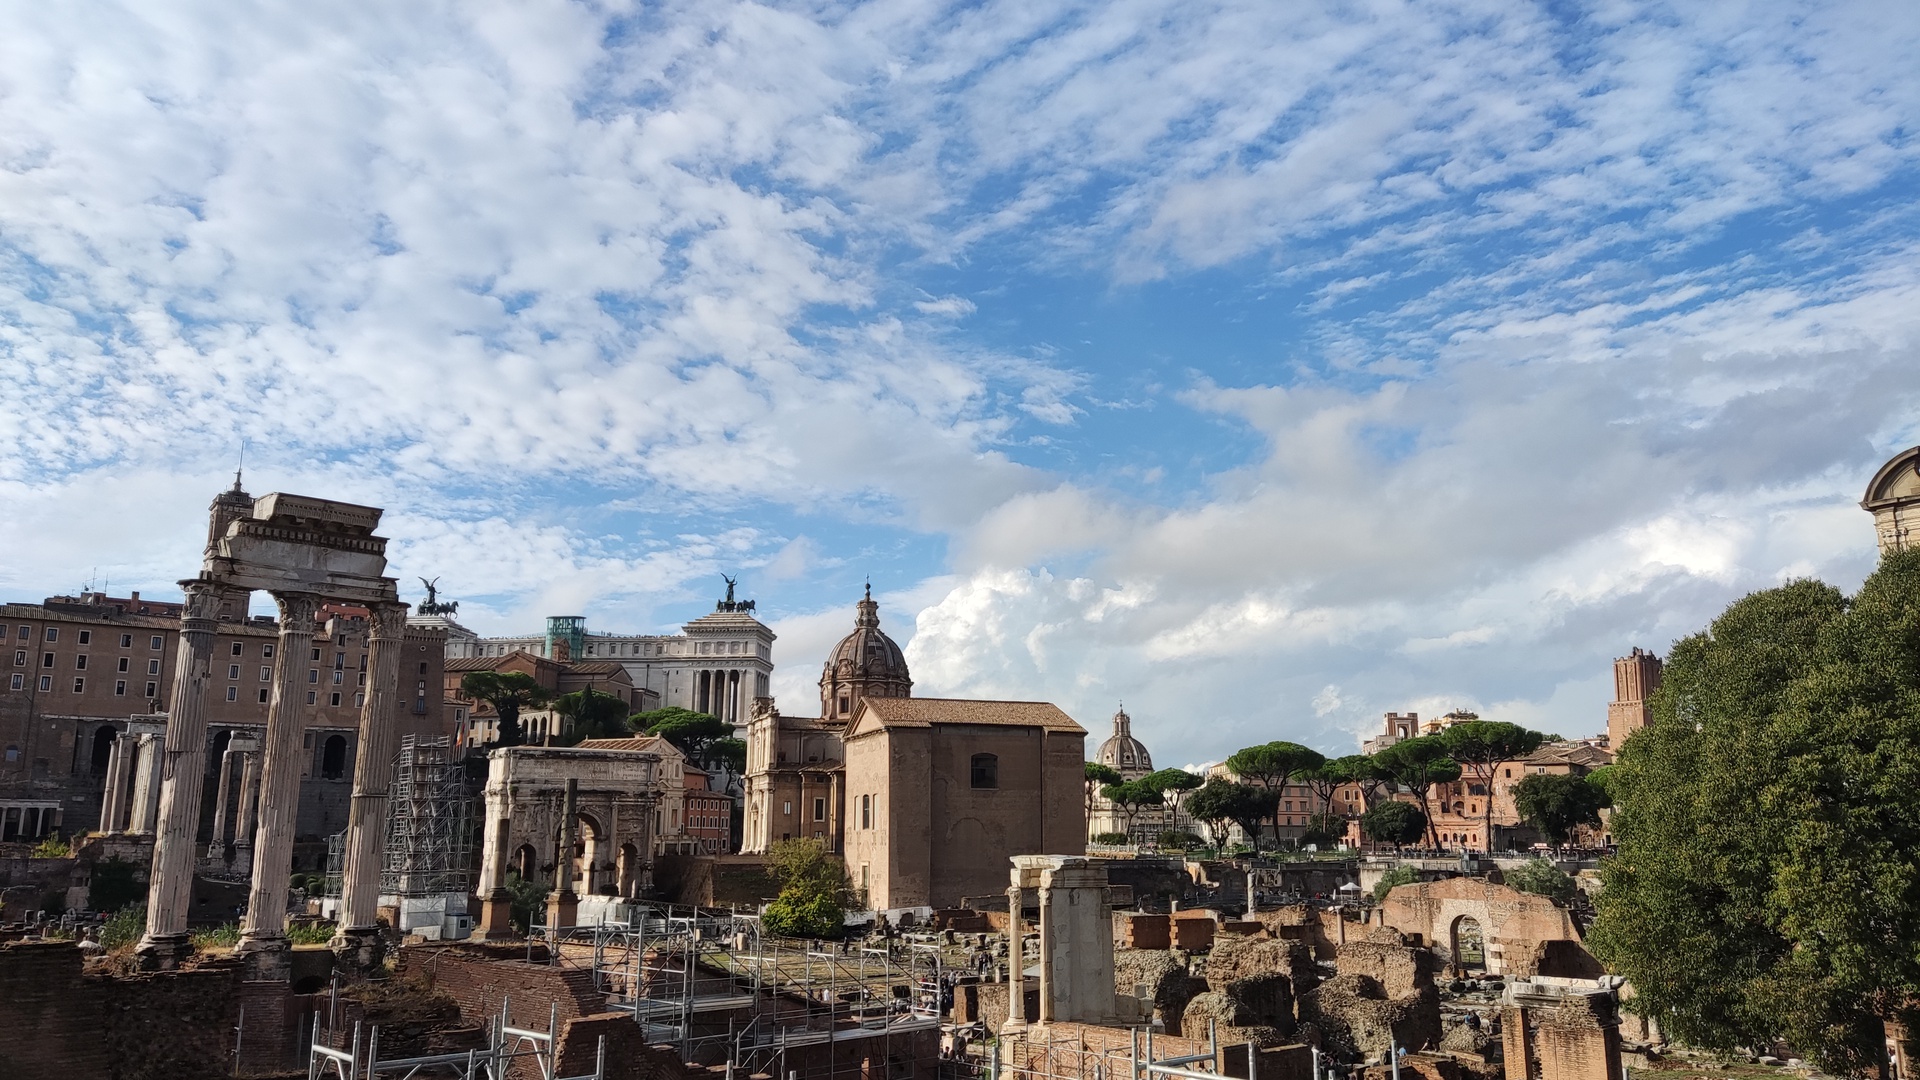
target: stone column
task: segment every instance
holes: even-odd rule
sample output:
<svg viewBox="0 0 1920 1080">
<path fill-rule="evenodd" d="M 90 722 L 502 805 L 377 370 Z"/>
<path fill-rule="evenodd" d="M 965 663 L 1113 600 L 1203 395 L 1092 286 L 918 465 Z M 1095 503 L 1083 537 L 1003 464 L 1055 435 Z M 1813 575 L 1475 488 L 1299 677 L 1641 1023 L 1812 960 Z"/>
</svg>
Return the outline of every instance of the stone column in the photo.
<svg viewBox="0 0 1920 1080">
<path fill-rule="evenodd" d="M 255 832 L 257 827 L 257 809 L 260 774 L 260 754 L 257 741 L 251 737 L 236 737 L 233 744 L 240 754 L 242 763 L 239 799 L 234 841 L 236 864 L 251 866 Z"/>
<path fill-rule="evenodd" d="M 122 831 L 121 823 L 125 816 L 126 802 L 125 792 L 129 761 L 128 745 L 129 739 L 124 731 L 116 731 L 116 735 L 111 745 L 101 809 L 100 832 L 108 834 L 116 834 Z"/>
<path fill-rule="evenodd" d="M 287 978 L 288 948 L 285 932 L 286 908 L 302 746 L 300 694 L 305 690 L 304 672 L 310 665 L 308 654 L 313 646 L 318 597 L 311 594 L 290 592 L 273 594 L 281 612 L 272 695 L 266 733 L 259 801 L 261 812 L 256 834 L 248 906 L 236 952 L 249 955 L 251 977 L 257 981 L 282 981 Z"/>
<path fill-rule="evenodd" d="M 371 613 L 369 672 L 358 735 L 358 750 L 344 860 L 340 928 L 331 945 L 339 956 L 364 970 L 373 968 L 382 958 L 376 922 L 391 783 L 397 742 L 396 717 L 400 657 L 407 608 L 403 603 L 377 604 Z"/>
<path fill-rule="evenodd" d="M 129 726 L 130 732 L 138 728 L 136 763 L 136 779 L 133 791 L 133 817 L 128 831 L 149 836 L 156 831 L 161 788 L 165 727 L 155 721 L 160 718 L 148 717 Z"/>
<path fill-rule="evenodd" d="M 222 756 L 218 784 L 212 837 L 205 855 L 209 861 L 223 862 L 227 840 L 227 825 L 232 798 L 231 793 L 233 778 L 234 752 L 230 744 Z"/>
<path fill-rule="evenodd" d="M 195 579 L 181 582 L 185 594 L 167 728 L 154 854 L 151 863 L 146 932 L 135 950 L 142 968 L 171 968 L 192 951 L 187 930 L 205 760 L 207 727 L 206 706 L 221 591 L 209 580 Z"/>
<path fill-rule="evenodd" d="M 1008 933 L 1009 942 L 1008 969 L 1008 992 L 1009 1014 L 1002 1031 L 1025 1031 L 1028 1021 L 1026 1014 L 1023 949 L 1024 927 L 1023 923 L 1024 889 L 1017 884 L 1007 888 L 1009 910 Z"/>
<path fill-rule="evenodd" d="M 578 896 L 573 890 L 573 863 L 576 835 L 578 779 L 569 777 L 567 781 L 561 809 L 561 824 L 555 863 L 555 888 L 548 900 L 548 928 L 552 930 L 573 926 L 577 921 Z"/>
</svg>

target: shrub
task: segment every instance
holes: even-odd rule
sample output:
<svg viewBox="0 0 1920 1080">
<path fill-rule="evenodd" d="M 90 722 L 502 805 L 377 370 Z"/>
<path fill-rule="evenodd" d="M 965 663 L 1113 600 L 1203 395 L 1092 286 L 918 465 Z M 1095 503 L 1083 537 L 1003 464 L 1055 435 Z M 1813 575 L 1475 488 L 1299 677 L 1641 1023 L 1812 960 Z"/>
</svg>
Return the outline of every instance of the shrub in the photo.
<svg viewBox="0 0 1920 1080">
<path fill-rule="evenodd" d="M 115 856 L 95 863 L 91 869 L 88 906 L 95 911 L 112 913 L 143 900 L 146 894 L 146 886 L 136 878 L 140 868 Z"/>
<path fill-rule="evenodd" d="M 1094 843 L 1106 845 L 1126 845 L 1132 842 L 1126 833 L 1116 832 L 1098 833 L 1092 838 Z"/>
<path fill-rule="evenodd" d="M 785 890 L 762 912 L 762 926 L 765 931 L 777 936 L 801 938 L 826 938 L 839 936 L 844 927 L 844 916 L 839 904 L 830 896 L 822 894 L 802 895 L 789 890 Z"/>
<path fill-rule="evenodd" d="M 1168 830 L 1159 834 L 1158 843 L 1160 847 L 1170 850 L 1188 850 L 1205 846 L 1203 838 L 1189 831 Z"/>
<path fill-rule="evenodd" d="M 304 922 L 289 925 L 286 929 L 287 940 L 295 945 L 323 945 L 331 941 L 335 932 L 335 924 L 326 922 Z"/>
<path fill-rule="evenodd" d="M 1505 884 L 1519 891 L 1544 896 L 1563 906 L 1570 903 L 1579 889 L 1573 878 L 1546 859 L 1535 859 L 1504 873 L 1503 878 Z"/>
<path fill-rule="evenodd" d="M 101 929 L 100 943 L 109 951 L 132 946 L 138 942 L 144 932 L 146 921 L 146 907 L 144 903 L 122 908 L 106 920 Z"/>
<path fill-rule="evenodd" d="M 71 846 L 56 832 L 41 840 L 30 852 L 30 858 L 65 858 L 71 856 Z"/>
<path fill-rule="evenodd" d="M 1417 871 L 1413 867 L 1402 865 L 1388 870 L 1376 884 L 1373 890 L 1374 900 L 1383 902 L 1390 891 L 1396 886 L 1415 883 L 1418 879 Z"/>
<path fill-rule="evenodd" d="M 239 943 L 239 930 L 236 924 L 229 923 L 217 928 L 195 931 L 189 936 L 194 949 L 204 951 L 217 948 L 230 949 Z"/>
</svg>

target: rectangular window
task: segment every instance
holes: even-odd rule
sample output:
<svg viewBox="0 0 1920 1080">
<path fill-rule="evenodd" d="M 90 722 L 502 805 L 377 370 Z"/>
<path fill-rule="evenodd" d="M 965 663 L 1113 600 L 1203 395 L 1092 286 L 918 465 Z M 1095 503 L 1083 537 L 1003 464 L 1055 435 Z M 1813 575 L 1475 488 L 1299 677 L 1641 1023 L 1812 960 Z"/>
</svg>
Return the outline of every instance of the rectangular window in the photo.
<svg viewBox="0 0 1920 1080">
<path fill-rule="evenodd" d="M 80 693 L 84 692 L 85 684 L 85 679 L 82 677 L 75 677 L 73 684 L 73 693 Z"/>
<path fill-rule="evenodd" d="M 316 647 L 311 650 L 310 660 L 314 662 L 320 661 L 321 657 L 321 649 Z"/>
<path fill-rule="evenodd" d="M 366 683 L 367 673 L 364 671 L 358 673 L 357 681 L 357 685 L 364 686 Z"/>
<path fill-rule="evenodd" d="M 18 638 L 23 641 L 31 639 L 31 628 L 27 625 L 21 625 L 18 629 Z"/>
<path fill-rule="evenodd" d="M 274 655 L 275 646 L 270 643 L 263 646 L 263 658 L 271 659 Z"/>
<path fill-rule="evenodd" d="M 17 650 L 14 657 L 14 666 L 26 666 L 27 660 L 27 654 L 26 650 Z"/>
<path fill-rule="evenodd" d="M 226 690 L 226 701 L 237 701 L 237 686 L 229 686 Z"/>
<path fill-rule="evenodd" d="M 336 685 L 341 685 L 343 678 L 343 671 L 339 670 L 332 671 L 332 682 Z"/>
<path fill-rule="evenodd" d="M 813 820 L 817 822 L 821 822 L 826 820 L 826 799 L 823 797 L 815 797 L 813 807 Z"/>
<path fill-rule="evenodd" d="M 145 685 L 145 697 L 151 700 L 157 695 L 157 684 L 154 682 L 147 682 Z"/>
<path fill-rule="evenodd" d="M 791 816 L 793 812 L 793 805 L 790 799 L 783 801 L 783 815 Z"/>
<path fill-rule="evenodd" d="M 160 659 L 150 659 L 148 665 L 148 674 L 153 675 L 159 674 L 160 670 Z"/>
<path fill-rule="evenodd" d="M 359 708 L 364 706 L 365 702 L 365 697 L 364 693 L 356 693 L 354 700 L 354 707 Z"/>
<path fill-rule="evenodd" d="M 51 690 L 51 676 L 42 675 L 39 681 L 39 690 L 43 692 L 47 692 Z"/>
<path fill-rule="evenodd" d="M 126 692 L 126 682 L 123 680 L 117 680 L 115 684 L 115 696 L 125 696 Z"/>
<path fill-rule="evenodd" d="M 272 667 L 264 664 L 260 669 L 260 682 L 271 682 Z"/>
<path fill-rule="evenodd" d="M 78 643 L 83 645 L 90 644 L 91 636 L 91 632 L 87 630 L 82 630 L 78 632 Z"/>
<path fill-rule="evenodd" d="M 45 641 L 50 642 L 55 642 L 58 638 L 58 627 L 46 627 L 45 634 Z"/>
<path fill-rule="evenodd" d="M 130 648 L 132 643 L 132 634 L 122 634 L 119 643 L 121 648 Z"/>
<path fill-rule="evenodd" d="M 130 671 L 130 658 L 126 657 L 121 657 L 118 661 L 117 671 L 121 673 L 126 673 Z"/>
<path fill-rule="evenodd" d="M 43 657 L 42 668 L 50 668 L 54 667 L 55 661 L 55 654 L 51 652 L 43 653 Z"/>
<path fill-rule="evenodd" d="M 309 684 L 317 684 L 319 672 L 318 669 L 310 669 L 309 674 Z"/>
<path fill-rule="evenodd" d="M 229 667 L 229 679 L 236 680 L 240 677 L 240 665 L 232 663 Z"/>
<path fill-rule="evenodd" d="M 260 703 L 265 704 L 269 702 L 269 696 L 270 692 L 268 688 L 263 687 L 258 690 L 258 699 Z"/>
<path fill-rule="evenodd" d="M 232 656 L 241 656 L 243 651 L 243 644 L 237 641 L 232 643 L 230 651 Z"/>
<path fill-rule="evenodd" d="M 337 670 L 344 668 L 344 653 L 336 653 L 335 659 L 333 667 Z"/>
<path fill-rule="evenodd" d="M 76 656 L 76 670 L 85 670 L 87 666 L 87 654 L 81 654 Z"/>
<path fill-rule="evenodd" d="M 314 691 L 308 691 L 306 695 L 306 704 L 310 706 L 316 704 L 317 698 L 317 693 Z"/>
<path fill-rule="evenodd" d="M 341 695 L 339 692 L 335 692 L 330 695 L 330 706 L 335 707 L 339 707 L 341 704 Z"/>
<path fill-rule="evenodd" d="M 12 676 L 11 685 L 12 690 L 20 690 L 24 689 L 24 674 L 17 673 Z"/>
<path fill-rule="evenodd" d="M 150 640 L 150 648 L 157 651 L 163 647 L 163 637 L 159 635 L 153 635 Z"/>
</svg>

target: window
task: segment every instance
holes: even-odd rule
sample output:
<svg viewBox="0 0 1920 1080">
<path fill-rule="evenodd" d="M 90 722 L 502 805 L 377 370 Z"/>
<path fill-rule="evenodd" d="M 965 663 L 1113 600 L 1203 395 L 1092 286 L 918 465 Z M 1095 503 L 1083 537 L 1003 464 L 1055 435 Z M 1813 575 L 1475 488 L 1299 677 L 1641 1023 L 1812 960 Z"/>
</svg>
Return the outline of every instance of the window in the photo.
<svg viewBox="0 0 1920 1080">
<path fill-rule="evenodd" d="M 354 707 L 359 708 L 363 707 L 365 703 L 365 693 L 356 693 L 354 699 Z"/>
<path fill-rule="evenodd" d="M 115 684 L 115 696 L 125 696 L 127 683 L 123 680 L 117 680 Z"/>
<path fill-rule="evenodd" d="M 971 757 L 971 787 L 978 789 L 997 789 L 997 756 L 992 754 L 976 754 Z"/>
<path fill-rule="evenodd" d="M 319 672 L 318 669 L 310 669 L 309 674 L 309 684 L 317 684 Z"/>
<path fill-rule="evenodd" d="M 258 690 L 258 699 L 259 703 L 265 704 L 269 702 L 269 696 L 270 692 L 268 688 L 263 687 Z"/>
<path fill-rule="evenodd" d="M 345 772 L 347 744 L 344 737 L 336 734 L 328 737 L 324 744 L 322 753 L 321 774 L 324 779 L 337 780 L 342 778 Z"/>
<path fill-rule="evenodd" d="M 243 646 L 241 642 L 236 641 L 231 644 L 231 655 L 237 657 L 242 655 L 243 650 Z"/>
<path fill-rule="evenodd" d="M 150 700 L 156 697 L 157 693 L 157 684 L 154 682 L 147 682 L 145 685 L 145 691 L 144 696 Z"/>
<path fill-rule="evenodd" d="M 130 658 L 126 657 L 121 657 L 118 661 L 117 671 L 120 673 L 127 673 L 130 669 Z"/>
<path fill-rule="evenodd" d="M 821 822 L 826 820 L 826 800 L 823 796 L 814 798 L 813 815 L 813 820 L 817 822 Z"/>
<path fill-rule="evenodd" d="M 793 812 L 793 805 L 790 799 L 783 801 L 783 815 L 791 816 Z"/>
<path fill-rule="evenodd" d="M 55 661 L 55 654 L 51 652 L 43 653 L 42 668 L 50 668 L 54 667 Z"/>
<path fill-rule="evenodd" d="M 310 706 L 315 705 L 317 701 L 317 693 L 314 691 L 308 691 L 306 695 L 306 704 Z"/>
<path fill-rule="evenodd" d="M 264 658 L 271 659 L 274 655 L 275 647 L 272 643 L 264 645 L 262 654 Z"/>
<path fill-rule="evenodd" d="M 132 634 L 122 634 L 120 640 L 119 644 L 121 648 L 130 648 L 132 643 Z"/>
<path fill-rule="evenodd" d="M 337 669 L 332 672 L 332 683 L 339 686 L 342 682 L 344 671 Z"/>
<path fill-rule="evenodd" d="M 311 650 L 310 661 L 317 662 L 321 660 L 321 649 L 316 647 Z"/>
<path fill-rule="evenodd" d="M 54 627 L 47 627 L 45 631 L 45 641 L 50 642 L 55 642 L 58 638 L 58 628 Z"/>
<path fill-rule="evenodd" d="M 264 664 L 260 669 L 260 674 L 259 681 L 263 682 L 271 682 L 272 667 Z"/>
<path fill-rule="evenodd" d="M 78 643 L 83 645 L 90 644 L 91 636 L 91 632 L 87 630 L 78 631 Z"/>
<path fill-rule="evenodd" d="M 163 637 L 159 635 L 153 635 L 150 640 L 150 648 L 157 651 L 163 647 Z"/>
<path fill-rule="evenodd" d="M 85 679 L 82 677 L 76 677 L 73 682 L 73 693 L 83 693 L 85 686 Z"/>
<path fill-rule="evenodd" d="M 864 829 L 872 829 L 872 795 L 862 795 L 860 801 L 860 827 Z"/>
<path fill-rule="evenodd" d="M 11 685 L 11 689 L 16 691 L 24 689 L 24 674 L 17 673 L 12 676 Z"/>
<path fill-rule="evenodd" d="M 236 680 L 240 677 L 240 665 L 232 663 L 229 667 L 229 679 Z"/>
<path fill-rule="evenodd" d="M 152 675 L 156 675 L 160 673 L 160 659 L 150 659 L 148 663 L 148 674 Z"/>
<path fill-rule="evenodd" d="M 1511 778 L 1512 774 L 1511 768 L 1504 769 L 1504 774 L 1505 778 Z"/>
<path fill-rule="evenodd" d="M 330 707 L 339 707 L 341 704 L 341 695 L 339 692 L 335 692 L 330 695 Z"/>
<path fill-rule="evenodd" d="M 39 690 L 43 692 L 50 692 L 52 683 L 51 676 L 43 675 L 39 681 Z"/>
<path fill-rule="evenodd" d="M 333 666 L 337 670 L 344 668 L 345 653 L 336 653 Z"/>
<path fill-rule="evenodd" d="M 18 629 L 18 638 L 23 641 L 31 639 L 31 628 L 27 625 L 21 625 Z"/>
<path fill-rule="evenodd" d="M 14 658 L 14 666 L 25 666 L 27 662 L 27 652 L 24 650 L 16 650 Z"/>
<path fill-rule="evenodd" d="M 226 688 L 226 700 L 230 702 L 237 700 L 237 686 L 230 686 Z"/>
</svg>

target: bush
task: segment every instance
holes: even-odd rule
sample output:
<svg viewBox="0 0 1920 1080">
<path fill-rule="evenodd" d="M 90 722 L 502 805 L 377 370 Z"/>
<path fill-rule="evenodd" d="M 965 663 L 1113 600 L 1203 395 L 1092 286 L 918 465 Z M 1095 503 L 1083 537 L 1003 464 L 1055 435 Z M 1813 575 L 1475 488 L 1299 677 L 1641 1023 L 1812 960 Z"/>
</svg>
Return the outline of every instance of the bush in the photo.
<svg viewBox="0 0 1920 1080">
<path fill-rule="evenodd" d="M 1106 845 L 1127 845 L 1131 843 L 1131 839 L 1126 833 L 1114 832 L 1096 834 L 1092 839 L 1092 843 Z"/>
<path fill-rule="evenodd" d="M 1171 850 L 1189 850 L 1204 847 L 1206 842 L 1197 834 L 1187 831 L 1168 830 L 1158 834 L 1158 843 L 1161 848 Z"/>
<path fill-rule="evenodd" d="M 134 864 L 114 856 L 95 863 L 91 869 L 88 906 L 94 911 L 112 913 L 144 900 L 147 887 L 137 879 L 139 868 Z"/>
<path fill-rule="evenodd" d="M 1416 883 L 1419 877 L 1414 867 L 1402 865 L 1391 869 L 1374 885 L 1373 894 L 1375 901 L 1384 902 L 1388 894 L 1395 886 Z"/>
<path fill-rule="evenodd" d="M 30 858 L 65 858 L 71 856 L 71 846 L 56 832 L 41 840 L 30 852 Z"/>
<path fill-rule="evenodd" d="M 1504 884 L 1519 891 L 1544 896 L 1563 906 L 1570 903 L 1578 891 L 1578 887 L 1573 878 L 1546 859 L 1535 859 L 1503 874 Z"/>
<path fill-rule="evenodd" d="M 838 903 L 830 896 L 822 894 L 807 896 L 784 890 L 762 913 L 762 926 L 765 931 L 776 936 L 799 938 L 823 938 L 838 937 L 844 929 L 844 915 Z"/>
<path fill-rule="evenodd" d="M 217 928 L 191 932 L 190 941 L 196 950 L 205 951 L 216 948 L 230 949 L 237 945 L 240 936 L 237 925 L 229 923 Z"/>
<path fill-rule="evenodd" d="M 146 907 L 144 903 L 122 908 L 106 920 L 101 929 L 100 943 L 109 951 L 132 946 L 139 941 L 144 932 L 146 921 Z"/>
<path fill-rule="evenodd" d="M 335 933 L 335 924 L 324 922 L 303 922 L 289 925 L 286 929 L 286 935 L 290 944 L 299 945 L 324 945 L 331 941 Z"/>
</svg>

